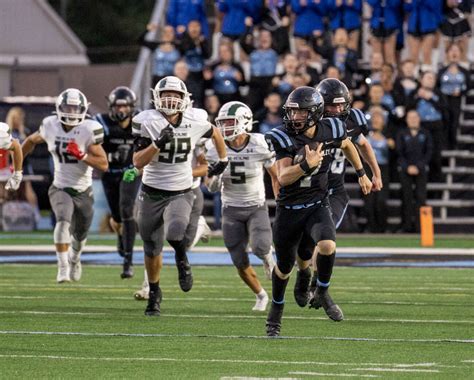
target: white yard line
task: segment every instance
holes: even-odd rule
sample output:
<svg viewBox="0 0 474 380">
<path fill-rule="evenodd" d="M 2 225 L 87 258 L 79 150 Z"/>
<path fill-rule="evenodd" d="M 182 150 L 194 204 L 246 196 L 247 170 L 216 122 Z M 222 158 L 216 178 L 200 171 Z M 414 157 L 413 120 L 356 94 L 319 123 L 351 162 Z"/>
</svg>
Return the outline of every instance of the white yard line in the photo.
<svg viewBox="0 0 474 380">
<path fill-rule="evenodd" d="M 288 372 L 288 374 L 293 375 L 317 376 L 321 376 L 342 377 L 355 377 L 374 378 L 378 378 L 381 376 L 366 374 L 368 375 L 360 374 L 340 373 L 330 373 L 312 372 L 294 371 L 290 371 L 292 372 Z"/>
<path fill-rule="evenodd" d="M 353 368 L 350 370 L 361 371 L 365 371 L 386 372 L 407 372 L 416 373 L 438 373 L 441 371 L 434 369 L 413 369 L 393 368 Z"/>
<path fill-rule="evenodd" d="M 282 336 L 278 338 L 269 338 L 265 336 L 241 335 L 226 335 L 194 334 L 171 334 L 165 333 L 161 334 L 143 333 L 104 333 L 82 332 L 64 332 L 42 331 L 27 331 L 5 330 L 0 332 L 0 335 L 47 335 L 70 336 L 112 337 L 144 337 L 167 338 L 199 338 L 222 339 L 227 339 L 231 340 L 238 339 L 256 339 L 283 340 L 287 339 L 296 340 L 319 340 L 369 342 L 410 343 L 461 343 L 474 344 L 474 339 L 456 339 L 452 338 L 436 339 L 424 339 L 374 338 L 340 337 L 312 336 Z"/>
<path fill-rule="evenodd" d="M 339 362 L 304 361 L 267 360 L 230 359 L 208 359 L 186 358 L 185 362 L 198 362 L 251 364 L 276 365 L 300 365 L 307 366 L 313 365 L 330 366 L 363 366 L 376 367 L 418 366 L 422 366 L 426 363 L 413 363 L 409 364 L 399 363 L 361 363 Z M 82 357 L 78 356 L 38 355 L 16 354 L 0 354 L 0 358 L 23 358 L 27 359 L 31 358 L 48 359 L 71 360 L 120 361 L 152 361 L 161 362 L 165 361 L 174 362 L 182 362 L 183 358 L 155 357 Z M 447 366 L 431 363 L 432 367 L 445 367 Z M 448 366 L 452 368 L 457 366 Z"/>
<path fill-rule="evenodd" d="M 474 320 L 430 320 L 408 319 L 395 319 L 373 318 L 348 318 L 345 320 L 352 322 L 366 322 L 397 323 L 411 323 L 416 324 L 420 323 L 445 324 L 465 324 L 470 325 L 474 324 Z M 265 315 L 256 313 L 253 315 L 234 315 L 236 314 L 223 315 L 183 314 L 165 314 L 161 315 L 161 318 L 213 319 L 217 320 L 236 319 L 262 319 Z M 16 314 L 39 315 L 76 315 L 93 316 L 112 315 L 112 313 L 98 312 L 72 312 L 50 311 L 22 310 L 0 310 L 0 314 Z M 320 317 L 316 316 L 309 317 L 297 316 L 285 316 L 285 319 L 290 320 L 304 320 L 308 321 L 319 320 L 327 320 L 328 318 L 324 316 Z M 122 317 L 137 317 L 137 313 L 123 313 Z"/>
</svg>

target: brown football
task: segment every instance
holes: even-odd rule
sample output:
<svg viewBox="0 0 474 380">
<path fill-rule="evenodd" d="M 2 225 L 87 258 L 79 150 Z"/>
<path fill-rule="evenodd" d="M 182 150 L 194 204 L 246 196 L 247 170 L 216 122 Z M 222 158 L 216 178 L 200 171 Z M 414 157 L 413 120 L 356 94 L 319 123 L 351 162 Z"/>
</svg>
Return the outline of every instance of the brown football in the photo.
<svg viewBox="0 0 474 380">
<path fill-rule="evenodd" d="M 305 151 L 305 146 L 304 146 L 300 148 L 295 156 L 294 155 L 293 161 L 293 165 L 297 164 L 301 162 L 305 159 L 306 149 Z M 308 144 L 311 150 L 316 150 L 320 143 L 318 142 L 311 142 Z"/>
</svg>

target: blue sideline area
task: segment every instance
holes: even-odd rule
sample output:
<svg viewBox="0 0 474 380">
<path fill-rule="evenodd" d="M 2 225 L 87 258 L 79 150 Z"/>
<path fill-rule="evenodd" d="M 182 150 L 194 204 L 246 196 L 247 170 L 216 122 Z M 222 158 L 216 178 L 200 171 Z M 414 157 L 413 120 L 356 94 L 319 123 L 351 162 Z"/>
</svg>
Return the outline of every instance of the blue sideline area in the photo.
<svg viewBox="0 0 474 380">
<path fill-rule="evenodd" d="M 459 267 L 470 268 L 474 268 L 474 263 L 473 256 L 449 256 L 437 255 L 423 256 L 410 255 L 410 257 L 402 257 L 385 253 L 376 254 L 376 253 L 365 254 L 361 253 L 338 253 L 336 262 L 338 266 L 371 267 L 449 267 L 454 268 Z M 56 263 L 56 256 L 52 253 L 47 253 L 29 254 L 14 252 L 7 253 L 3 252 L 0 256 L 0 263 Z M 233 265 L 229 254 L 225 252 L 192 252 L 188 254 L 189 260 L 192 265 Z M 120 265 L 123 259 L 115 252 L 108 252 L 106 253 L 83 253 L 81 261 L 85 264 L 102 265 Z M 174 251 L 165 250 L 163 260 L 165 265 L 175 265 Z M 134 256 L 134 263 L 138 265 L 143 265 L 143 252 L 139 251 L 135 251 Z M 252 254 L 250 254 L 250 263 L 255 266 L 262 265 L 262 261 Z"/>
</svg>

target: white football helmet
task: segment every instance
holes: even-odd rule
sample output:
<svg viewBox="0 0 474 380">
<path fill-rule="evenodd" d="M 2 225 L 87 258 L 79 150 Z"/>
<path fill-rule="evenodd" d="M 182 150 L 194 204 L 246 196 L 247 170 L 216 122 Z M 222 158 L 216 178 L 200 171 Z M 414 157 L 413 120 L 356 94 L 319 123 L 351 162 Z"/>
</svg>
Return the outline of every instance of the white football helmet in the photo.
<svg viewBox="0 0 474 380">
<path fill-rule="evenodd" d="M 224 104 L 220 109 L 218 115 L 215 120 L 217 126 L 220 130 L 225 140 L 230 141 L 234 140 L 238 135 L 252 130 L 253 122 L 253 115 L 251 109 L 243 103 L 238 101 L 232 101 Z"/>
<path fill-rule="evenodd" d="M 77 89 L 73 88 L 69 88 L 64 91 L 57 97 L 56 104 L 56 113 L 61 123 L 70 126 L 76 126 L 82 123 L 86 116 L 89 105 L 87 99 L 83 93 Z"/>
<path fill-rule="evenodd" d="M 9 127 L 7 123 L 0 122 L 0 149 L 9 149 L 11 145 L 12 141 L 12 137 L 11 132 Z"/>
<path fill-rule="evenodd" d="M 190 98 L 191 93 L 188 93 L 186 86 L 182 80 L 174 76 L 167 76 L 159 81 L 156 85 L 154 89 L 151 90 L 153 95 L 153 102 L 156 110 L 160 111 L 167 115 L 173 115 L 177 113 L 185 111 L 191 103 Z M 181 94 L 181 99 L 179 98 L 167 96 L 162 98 L 161 94 L 167 91 L 172 91 Z"/>
</svg>

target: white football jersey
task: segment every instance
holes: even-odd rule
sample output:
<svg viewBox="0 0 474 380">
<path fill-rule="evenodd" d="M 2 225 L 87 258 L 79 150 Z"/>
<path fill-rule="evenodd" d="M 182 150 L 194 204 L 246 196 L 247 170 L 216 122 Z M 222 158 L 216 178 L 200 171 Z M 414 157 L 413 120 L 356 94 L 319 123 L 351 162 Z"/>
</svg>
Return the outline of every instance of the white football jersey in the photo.
<svg viewBox="0 0 474 380">
<path fill-rule="evenodd" d="M 144 167 L 142 182 L 150 187 L 162 190 L 171 191 L 179 191 L 191 188 L 193 182 L 192 171 L 192 165 L 193 151 L 196 145 L 202 137 L 212 131 L 212 126 L 207 120 L 208 115 L 206 111 L 198 108 L 189 108 L 183 114 L 182 120 L 179 126 L 175 127 L 171 126 L 174 134 L 174 138 L 166 144 L 164 148 L 153 157 L 149 164 Z M 133 134 L 154 140 L 158 139 L 161 131 L 170 124 L 161 113 L 155 110 L 147 110 L 141 112 L 133 118 Z"/>
<path fill-rule="evenodd" d="M 49 116 L 43 120 L 38 132 L 48 145 L 48 150 L 52 155 L 54 163 L 54 176 L 53 185 L 60 189 L 70 187 L 80 192 L 82 192 L 92 185 L 92 167 L 70 155 L 66 152 L 66 148 L 69 142 L 74 140 L 82 152 L 87 152 L 89 147 L 94 144 L 100 144 L 103 142 L 104 134 L 102 126 L 97 122 L 93 120 L 87 119 L 67 132 L 59 121 L 57 116 Z"/>
<path fill-rule="evenodd" d="M 265 202 L 264 169 L 272 166 L 275 162 L 274 153 L 270 151 L 267 143 L 263 135 L 258 133 L 249 133 L 250 137 L 246 146 L 239 150 L 235 150 L 227 144 L 227 155 L 229 160 L 229 164 L 223 173 L 222 178 L 222 202 L 224 206 L 242 207 L 246 207 L 263 204 Z M 207 143 L 206 145 L 207 151 L 206 158 L 211 162 L 218 162 L 217 152 L 214 146 Z"/>
</svg>

